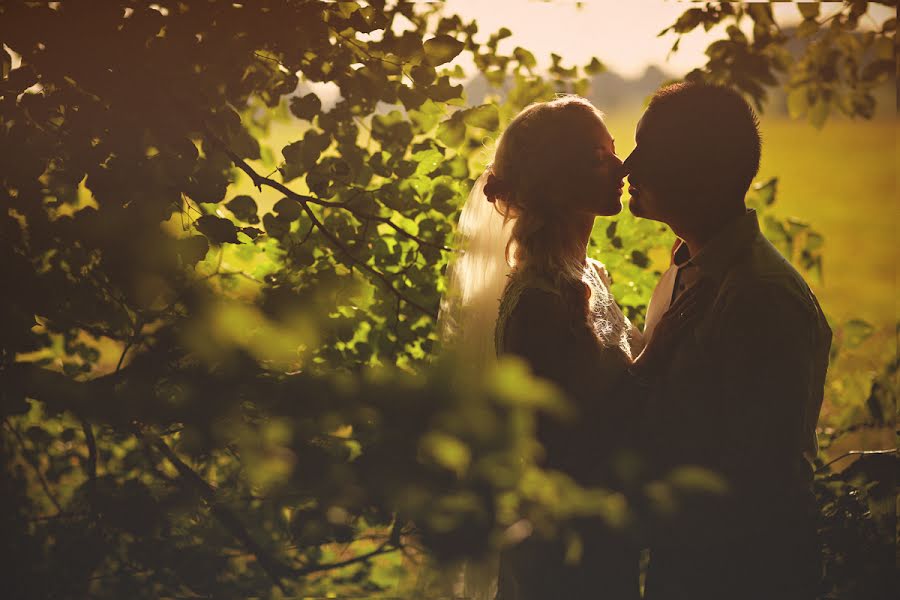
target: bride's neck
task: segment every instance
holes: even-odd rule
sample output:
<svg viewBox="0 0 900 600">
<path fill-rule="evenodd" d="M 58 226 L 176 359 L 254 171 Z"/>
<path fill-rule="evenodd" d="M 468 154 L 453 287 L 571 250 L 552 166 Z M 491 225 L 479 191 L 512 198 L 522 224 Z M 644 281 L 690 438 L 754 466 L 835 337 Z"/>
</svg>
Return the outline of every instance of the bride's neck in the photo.
<svg viewBox="0 0 900 600">
<path fill-rule="evenodd" d="M 585 257 L 587 253 L 587 248 L 593 228 L 595 216 L 591 215 L 578 215 L 573 220 L 572 226 L 572 231 L 575 237 L 573 242 L 577 242 L 579 250 L 579 256 Z"/>
<path fill-rule="evenodd" d="M 586 263 L 587 249 L 593 225 L 594 217 L 584 218 L 576 217 L 564 220 L 556 220 L 547 224 L 540 235 L 541 241 L 535 244 L 535 237 L 520 257 L 524 259 L 518 266 L 518 270 L 536 270 L 552 276 L 566 275 L 573 276 L 580 274 Z"/>
</svg>

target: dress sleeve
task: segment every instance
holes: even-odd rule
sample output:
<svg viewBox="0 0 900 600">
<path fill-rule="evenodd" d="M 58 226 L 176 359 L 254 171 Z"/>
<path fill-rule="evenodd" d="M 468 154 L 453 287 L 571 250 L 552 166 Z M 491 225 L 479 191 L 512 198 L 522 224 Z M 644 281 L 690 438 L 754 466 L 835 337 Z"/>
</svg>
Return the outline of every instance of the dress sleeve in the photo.
<svg viewBox="0 0 900 600">
<path fill-rule="evenodd" d="M 508 320 L 504 337 L 504 346 L 500 352 L 519 356 L 526 360 L 535 374 L 552 381 L 571 394 L 579 387 L 575 361 L 584 364 L 599 354 L 600 348 L 587 325 L 586 318 L 579 320 L 575 307 L 569 306 L 561 294 L 538 288 L 529 288 L 522 293 Z"/>
<path fill-rule="evenodd" d="M 552 292 L 540 289 L 529 289 L 523 293 L 509 318 L 501 352 L 517 355 L 527 361 L 534 373 L 555 383 L 566 395 L 575 409 L 574 418 L 562 422 L 548 415 L 537 415 L 538 438 L 544 447 L 547 466 L 565 471 L 587 485 L 609 481 L 608 463 L 616 449 L 633 444 L 637 422 L 636 406 L 622 392 L 628 361 L 619 348 L 603 348 L 586 320 L 574 306 L 574 301 Z"/>
</svg>

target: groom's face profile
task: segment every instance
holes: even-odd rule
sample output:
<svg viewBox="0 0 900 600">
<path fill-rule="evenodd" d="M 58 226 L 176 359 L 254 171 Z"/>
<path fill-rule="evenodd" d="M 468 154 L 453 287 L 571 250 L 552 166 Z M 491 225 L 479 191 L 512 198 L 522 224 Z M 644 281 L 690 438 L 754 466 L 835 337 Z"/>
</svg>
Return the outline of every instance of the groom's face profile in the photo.
<svg viewBox="0 0 900 600">
<path fill-rule="evenodd" d="M 638 122 L 635 134 L 636 147 L 625 161 L 624 168 L 628 176 L 630 201 L 629 202 L 629 210 L 636 216 L 642 218 L 661 221 L 666 221 L 666 210 L 661 201 L 660 187 L 654 179 L 653 172 L 646 149 L 648 143 L 647 138 L 648 121 L 646 113 Z"/>
<path fill-rule="evenodd" d="M 761 142 L 757 119 L 751 107 L 739 93 L 729 88 L 705 84 L 684 83 L 667 86 L 657 91 L 637 126 L 635 135 L 636 147 L 625 162 L 631 198 L 629 209 L 638 217 L 659 221 L 683 229 L 708 214 L 735 214 L 744 210 L 744 196 L 759 168 Z"/>
</svg>

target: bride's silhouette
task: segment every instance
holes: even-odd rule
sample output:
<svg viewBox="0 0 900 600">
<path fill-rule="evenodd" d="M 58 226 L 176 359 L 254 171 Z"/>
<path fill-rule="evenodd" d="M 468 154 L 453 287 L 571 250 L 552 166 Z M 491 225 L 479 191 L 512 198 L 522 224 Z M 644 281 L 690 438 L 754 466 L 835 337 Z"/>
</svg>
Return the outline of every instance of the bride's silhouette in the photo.
<svg viewBox="0 0 900 600">
<path fill-rule="evenodd" d="M 668 339 L 680 328 L 679 323 L 663 319 L 652 348 L 645 351 L 641 333 L 624 315 L 609 291 L 610 280 L 603 266 L 585 255 L 595 217 L 613 215 L 622 209 L 623 167 L 600 112 L 584 98 L 565 96 L 529 106 L 513 119 L 499 140 L 494 160 L 476 184 L 462 212 L 458 229 L 463 253 L 449 271 L 449 288 L 441 310 L 445 336 L 466 347 L 473 361 L 489 361 L 493 355 L 513 354 L 525 359 L 535 374 L 555 382 L 573 402 L 578 417 L 563 423 L 544 416 L 538 421 L 538 438 L 545 450 L 544 467 L 563 471 L 583 485 L 617 486 L 608 464 L 635 441 L 641 400 L 629 383 L 636 368 L 652 369 Z M 585 519 L 577 524 L 584 545 L 580 563 L 568 564 L 562 542 L 536 534 L 503 553 L 500 569 L 498 600 L 594 597 L 599 589 L 611 600 L 639 598 L 639 566 L 637 545 L 598 519 Z M 675 311 L 689 318 L 695 294 L 684 296 Z M 490 597 L 488 591 L 468 589 L 463 594 Z"/>
</svg>

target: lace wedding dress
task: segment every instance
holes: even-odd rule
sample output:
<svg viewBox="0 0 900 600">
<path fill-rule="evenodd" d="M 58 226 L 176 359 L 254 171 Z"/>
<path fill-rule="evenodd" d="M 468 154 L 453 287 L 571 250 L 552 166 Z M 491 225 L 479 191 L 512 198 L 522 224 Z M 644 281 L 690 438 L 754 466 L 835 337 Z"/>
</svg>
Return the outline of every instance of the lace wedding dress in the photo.
<svg viewBox="0 0 900 600">
<path fill-rule="evenodd" d="M 583 286 L 556 284 L 547 277 L 513 271 L 502 297 L 495 332 L 495 343 L 498 354 L 514 353 L 526 359 L 535 373 L 552 381 L 565 391 L 579 413 L 576 420 L 564 423 L 539 416 L 537 436 L 545 451 L 544 466 L 565 472 L 584 485 L 609 487 L 615 478 L 610 465 L 614 453 L 635 440 L 628 439 L 639 413 L 628 391 L 627 367 L 644 346 L 641 334 L 620 309 L 609 291 L 610 279 L 604 267 L 596 261 L 588 261 L 582 280 L 590 291 L 585 303 Z M 596 519 L 582 519 L 577 527 L 584 537 L 581 565 L 565 565 L 560 542 L 530 539 L 504 553 L 500 561 L 497 600 L 525 600 L 564 597 L 593 597 L 602 590 L 604 598 L 638 600 L 638 551 L 628 540 Z"/>
</svg>

